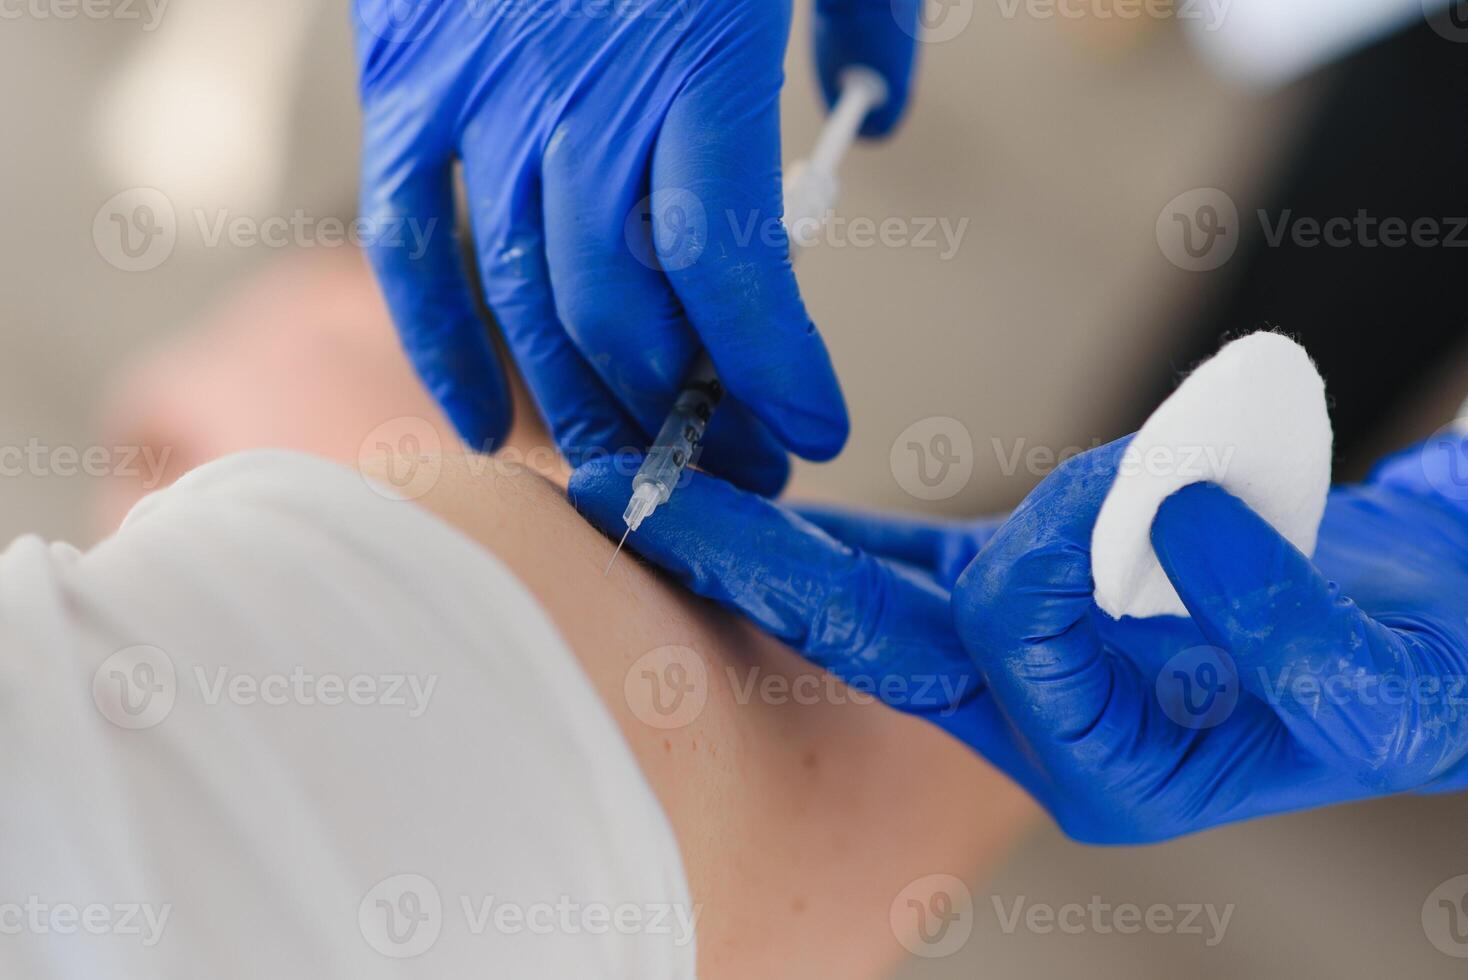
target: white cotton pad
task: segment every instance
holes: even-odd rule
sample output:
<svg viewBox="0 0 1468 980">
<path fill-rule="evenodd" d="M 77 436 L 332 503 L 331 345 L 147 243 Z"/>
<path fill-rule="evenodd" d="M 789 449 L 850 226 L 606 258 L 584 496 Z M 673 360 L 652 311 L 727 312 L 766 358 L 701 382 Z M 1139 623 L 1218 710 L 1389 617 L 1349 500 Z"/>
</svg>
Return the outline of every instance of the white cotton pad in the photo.
<svg viewBox="0 0 1468 980">
<path fill-rule="evenodd" d="M 1332 434 L 1321 377 L 1303 348 L 1284 336 L 1261 332 L 1236 340 L 1194 371 L 1150 417 L 1125 451 L 1117 477 L 1101 509 L 1092 536 L 1092 567 L 1097 605 L 1111 616 L 1188 615 L 1156 557 L 1150 541 L 1151 525 L 1162 500 L 1188 484 L 1212 481 L 1242 500 L 1306 555 L 1313 553 L 1331 479 Z"/>
</svg>

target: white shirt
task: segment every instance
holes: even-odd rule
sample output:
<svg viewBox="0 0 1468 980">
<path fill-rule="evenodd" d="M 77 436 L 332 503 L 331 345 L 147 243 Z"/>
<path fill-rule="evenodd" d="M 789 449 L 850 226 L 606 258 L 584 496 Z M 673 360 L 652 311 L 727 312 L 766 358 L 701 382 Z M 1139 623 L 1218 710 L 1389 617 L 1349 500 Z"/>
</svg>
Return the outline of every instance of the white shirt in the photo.
<svg viewBox="0 0 1468 980">
<path fill-rule="evenodd" d="M 117 535 L 86 553 L 27 536 L 0 557 L 0 975 L 25 979 L 332 977 L 682 978 L 694 975 L 693 909 L 672 830 L 607 710 L 544 612 L 501 562 L 426 512 L 332 463 L 288 453 L 248 453 L 209 464 L 137 506 Z"/>
</svg>

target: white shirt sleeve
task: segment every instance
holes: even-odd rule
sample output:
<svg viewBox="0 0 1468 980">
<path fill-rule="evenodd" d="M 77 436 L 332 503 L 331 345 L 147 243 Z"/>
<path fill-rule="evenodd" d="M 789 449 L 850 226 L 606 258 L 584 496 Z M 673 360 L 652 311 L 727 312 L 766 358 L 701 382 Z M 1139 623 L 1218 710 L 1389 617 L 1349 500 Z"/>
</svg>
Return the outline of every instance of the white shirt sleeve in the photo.
<svg viewBox="0 0 1468 980">
<path fill-rule="evenodd" d="M 293 453 L 249 453 L 212 463 L 138 505 L 116 535 L 88 552 L 22 537 L 0 557 L 0 975 L 30 978 L 133 978 L 622 977 L 649 980 L 692 977 L 696 918 L 672 830 L 610 715 L 554 627 L 527 591 L 497 559 L 426 512 L 334 464 Z"/>
</svg>

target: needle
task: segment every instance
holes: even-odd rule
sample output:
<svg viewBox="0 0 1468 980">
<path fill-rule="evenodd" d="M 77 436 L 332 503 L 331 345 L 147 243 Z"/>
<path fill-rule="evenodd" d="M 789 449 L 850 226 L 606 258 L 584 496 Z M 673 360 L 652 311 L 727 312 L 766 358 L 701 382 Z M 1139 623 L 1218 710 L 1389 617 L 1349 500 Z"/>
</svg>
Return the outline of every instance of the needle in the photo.
<svg viewBox="0 0 1468 980">
<path fill-rule="evenodd" d="M 629 526 L 625 531 L 614 553 L 604 571 L 604 578 L 608 575 L 611 567 L 620 553 L 631 530 Z"/>
</svg>

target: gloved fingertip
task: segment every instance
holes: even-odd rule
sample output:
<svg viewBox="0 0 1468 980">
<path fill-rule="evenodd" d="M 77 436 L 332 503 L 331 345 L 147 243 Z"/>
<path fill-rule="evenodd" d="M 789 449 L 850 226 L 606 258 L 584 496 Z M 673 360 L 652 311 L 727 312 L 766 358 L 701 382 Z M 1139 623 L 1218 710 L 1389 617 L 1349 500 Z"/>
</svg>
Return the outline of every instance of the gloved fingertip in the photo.
<svg viewBox="0 0 1468 980">
<path fill-rule="evenodd" d="M 513 420 L 513 407 L 507 397 L 497 397 L 500 392 L 487 390 L 470 394 L 451 392 L 443 394 L 434 393 L 460 438 L 471 451 L 491 453 L 503 444 Z"/>
<path fill-rule="evenodd" d="M 890 135 L 903 117 L 907 105 L 918 52 L 920 0 L 889 0 L 873 3 L 818 0 L 813 42 L 818 73 L 828 108 L 833 106 L 840 94 L 842 77 L 849 68 L 858 67 L 869 69 L 880 75 L 886 84 L 886 100 L 869 113 L 860 130 L 860 135 L 867 138 L 880 138 Z"/>
<path fill-rule="evenodd" d="M 573 471 L 568 482 L 568 498 L 577 511 L 595 526 L 610 535 L 619 536 L 624 528 L 622 517 L 631 493 L 632 479 L 643 459 L 637 454 L 615 454 L 588 460 Z"/>
<path fill-rule="evenodd" d="M 1264 636 L 1259 631 L 1265 625 L 1283 634 L 1284 624 L 1309 619 L 1305 611 L 1324 613 L 1332 604 L 1331 588 L 1307 558 L 1245 503 L 1217 485 L 1193 484 L 1174 493 L 1162 503 L 1152 525 L 1151 538 L 1157 558 L 1189 612 L 1211 640 L 1241 653 L 1256 646 Z"/>
<path fill-rule="evenodd" d="M 776 496 L 782 491 L 790 476 L 790 463 L 788 451 L 761 422 L 746 407 L 731 401 L 720 408 L 710 424 L 700 451 L 694 460 L 696 466 L 751 492 L 768 497 Z"/>
<path fill-rule="evenodd" d="M 1232 520 L 1244 504 L 1218 485 L 1207 481 L 1186 485 L 1165 498 L 1159 507 L 1153 521 L 1152 532 L 1155 545 L 1161 539 L 1190 544 L 1207 540 L 1210 536 L 1203 523 L 1211 519 Z"/>
<path fill-rule="evenodd" d="M 1153 519 L 1151 539 L 1156 557 L 1187 602 L 1187 591 L 1199 596 L 1222 594 L 1233 583 L 1250 578 L 1248 566 L 1252 556 L 1249 544 L 1258 536 L 1248 517 L 1255 517 L 1243 502 L 1213 483 L 1195 483 L 1178 490 L 1163 501 Z"/>
<path fill-rule="evenodd" d="M 901 91 L 889 82 L 889 95 L 887 101 L 869 113 L 859 131 L 860 136 L 867 139 L 884 139 L 893 135 L 904 115 L 906 99 L 905 88 Z"/>
<path fill-rule="evenodd" d="M 761 414 L 762 418 L 783 445 L 800 457 L 816 462 L 828 461 L 838 455 L 844 447 L 850 435 L 850 420 L 843 400 L 838 389 L 832 399 L 824 401 L 811 400 L 803 404 L 784 404 L 771 407 Z"/>
<path fill-rule="evenodd" d="M 908 96 L 909 80 L 905 77 L 895 77 L 891 71 L 884 71 L 879 67 L 857 62 L 832 62 L 829 66 L 823 65 L 820 70 L 821 88 L 827 110 L 833 109 L 841 95 L 841 81 L 846 70 L 856 64 L 877 71 L 882 77 L 887 86 L 886 97 L 882 103 L 869 111 L 858 131 L 860 137 L 868 139 L 879 139 L 888 137 L 895 131 L 905 112 Z"/>
</svg>

